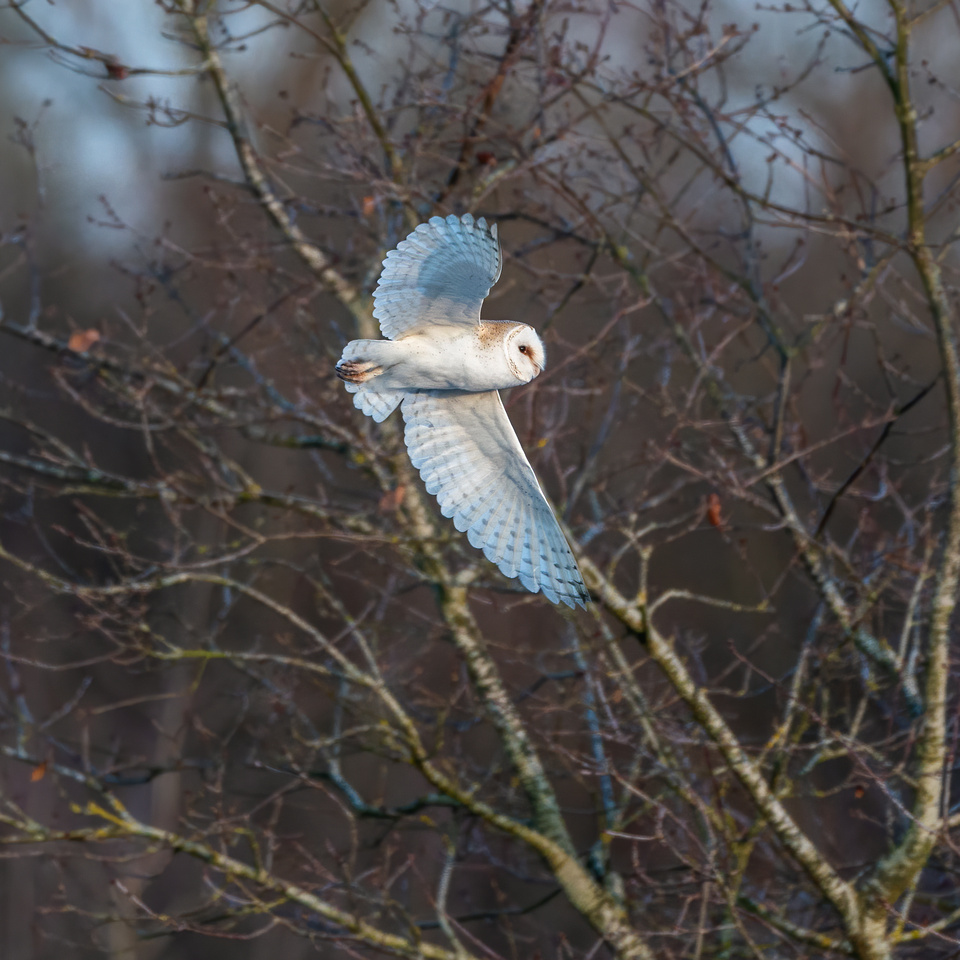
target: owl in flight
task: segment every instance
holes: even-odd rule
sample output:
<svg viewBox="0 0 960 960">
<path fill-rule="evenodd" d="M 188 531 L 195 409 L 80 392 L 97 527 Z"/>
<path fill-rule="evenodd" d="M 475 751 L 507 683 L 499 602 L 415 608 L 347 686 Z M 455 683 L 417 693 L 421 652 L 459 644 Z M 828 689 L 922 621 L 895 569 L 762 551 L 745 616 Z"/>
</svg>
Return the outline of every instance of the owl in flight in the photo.
<svg viewBox="0 0 960 960">
<path fill-rule="evenodd" d="M 380 423 L 401 404 L 407 449 L 429 492 L 437 497 L 442 513 L 509 578 L 518 577 L 525 588 L 552 601 L 584 606 L 589 596 L 571 550 L 507 416 L 498 391 L 530 382 L 545 369 L 545 349 L 535 330 L 524 323 L 480 320 L 481 304 L 500 275 L 502 262 L 496 226 L 468 215 L 433 218 L 419 226 L 386 257 L 374 298 L 374 315 L 386 340 L 355 340 L 347 344 L 335 369 L 360 410 Z"/>
</svg>

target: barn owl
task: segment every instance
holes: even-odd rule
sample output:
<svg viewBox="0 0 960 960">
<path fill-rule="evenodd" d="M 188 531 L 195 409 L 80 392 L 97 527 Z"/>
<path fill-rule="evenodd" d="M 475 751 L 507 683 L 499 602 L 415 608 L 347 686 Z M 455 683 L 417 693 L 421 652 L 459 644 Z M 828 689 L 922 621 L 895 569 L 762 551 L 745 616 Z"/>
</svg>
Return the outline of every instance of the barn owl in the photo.
<svg viewBox="0 0 960 960">
<path fill-rule="evenodd" d="M 360 410 L 380 423 L 401 405 L 407 450 L 429 493 L 437 497 L 442 513 L 509 578 L 517 578 L 531 593 L 541 591 L 550 601 L 584 606 L 589 597 L 576 561 L 508 418 L 498 391 L 530 382 L 544 370 L 545 347 L 534 329 L 524 323 L 480 320 L 481 304 L 500 275 L 502 262 L 496 226 L 468 215 L 436 217 L 420 225 L 387 256 L 375 293 L 373 313 L 386 340 L 355 340 L 347 344 L 335 369 Z"/>
</svg>

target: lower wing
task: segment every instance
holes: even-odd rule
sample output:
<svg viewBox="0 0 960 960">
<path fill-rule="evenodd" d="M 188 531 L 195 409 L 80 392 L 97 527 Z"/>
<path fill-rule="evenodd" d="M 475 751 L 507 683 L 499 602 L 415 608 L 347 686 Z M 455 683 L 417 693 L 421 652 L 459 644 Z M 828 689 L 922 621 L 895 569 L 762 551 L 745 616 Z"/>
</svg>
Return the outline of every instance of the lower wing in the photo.
<svg viewBox="0 0 960 960">
<path fill-rule="evenodd" d="M 428 491 L 437 497 L 443 516 L 452 517 L 458 530 L 467 532 L 469 541 L 508 577 L 517 577 L 530 592 L 541 591 L 550 601 L 582 606 L 590 598 L 567 541 L 523 451 L 497 392 L 471 393 L 432 391 L 408 394 L 402 402 L 406 443 L 412 463 L 419 471 Z"/>
</svg>

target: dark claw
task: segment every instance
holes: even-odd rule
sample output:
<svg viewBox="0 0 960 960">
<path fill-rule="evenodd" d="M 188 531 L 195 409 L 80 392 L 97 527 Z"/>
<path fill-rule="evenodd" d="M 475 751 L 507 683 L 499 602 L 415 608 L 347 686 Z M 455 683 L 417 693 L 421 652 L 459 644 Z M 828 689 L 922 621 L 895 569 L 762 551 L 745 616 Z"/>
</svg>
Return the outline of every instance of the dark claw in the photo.
<svg viewBox="0 0 960 960">
<path fill-rule="evenodd" d="M 382 368 L 369 361 L 342 361 L 336 365 L 337 376 L 343 381 L 358 384 L 368 380 L 382 372 Z"/>
</svg>

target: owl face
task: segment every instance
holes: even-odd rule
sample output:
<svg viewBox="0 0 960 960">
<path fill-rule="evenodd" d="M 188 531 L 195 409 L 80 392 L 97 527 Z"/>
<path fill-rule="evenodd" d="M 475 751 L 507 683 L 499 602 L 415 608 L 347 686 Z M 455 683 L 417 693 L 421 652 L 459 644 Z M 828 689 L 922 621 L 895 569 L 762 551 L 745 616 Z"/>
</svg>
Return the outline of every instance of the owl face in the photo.
<svg viewBox="0 0 960 960">
<path fill-rule="evenodd" d="M 504 339 L 504 351 L 509 368 L 520 384 L 528 383 L 541 373 L 546 364 L 545 349 L 541 339 L 533 328 L 524 324 L 517 324 Z"/>
</svg>

